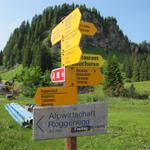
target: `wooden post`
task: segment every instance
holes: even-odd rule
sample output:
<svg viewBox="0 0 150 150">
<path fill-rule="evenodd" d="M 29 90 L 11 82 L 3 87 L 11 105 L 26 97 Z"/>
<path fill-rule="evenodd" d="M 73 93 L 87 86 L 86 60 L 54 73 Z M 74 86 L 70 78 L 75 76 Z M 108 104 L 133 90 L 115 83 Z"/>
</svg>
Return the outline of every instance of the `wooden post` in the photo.
<svg viewBox="0 0 150 150">
<path fill-rule="evenodd" d="M 76 73 L 74 67 L 67 66 L 66 69 L 66 77 L 65 86 L 67 87 L 70 86 L 68 87 L 72 86 L 77 88 L 77 84 Z M 77 137 L 69 137 L 65 139 L 65 150 L 77 150 Z"/>
<path fill-rule="evenodd" d="M 77 150 L 77 137 L 68 137 L 70 138 L 66 138 L 65 143 L 65 150 Z"/>
</svg>

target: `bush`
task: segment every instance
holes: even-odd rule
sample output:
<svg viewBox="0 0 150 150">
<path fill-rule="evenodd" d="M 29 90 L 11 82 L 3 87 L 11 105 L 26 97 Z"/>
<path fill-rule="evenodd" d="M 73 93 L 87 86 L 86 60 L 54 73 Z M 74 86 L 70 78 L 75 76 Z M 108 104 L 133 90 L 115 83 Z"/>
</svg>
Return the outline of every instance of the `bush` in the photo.
<svg viewBox="0 0 150 150">
<path fill-rule="evenodd" d="M 31 67 L 29 68 L 24 68 L 21 74 L 17 76 L 17 80 L 18 78 L 19 82 L 22 82 L 22 87 L 23 95 L 27 96 L 28 97 L 33 97 L 38 87 L 45 86 L 49 86 L 50 84 L 50 78 L 49 76 L 50 72 L 48 71 L 47 70 L 44 74 L 41 70 L 40 67 Z"/>
<path fill-rule="evenodd" d="M 2 77 L 0 75 L 0 82 L 2 82 Z"/>
<path fill-rule="evenodd" d="M 148 99 L 148 95 L 149 96 L 146 92 L 142 94 L 138 93 L 136 90 L 136 89 L 132 83 L 131 86 L 127 89 L 123 87 L 118 85 L 119 86 L 113 87 L 108 88 L 110 89 L 105 90 L 106 94 L 109 96 L 120 97 L 118 96 L 124 97 L 136 99 Z"/>
</svg>

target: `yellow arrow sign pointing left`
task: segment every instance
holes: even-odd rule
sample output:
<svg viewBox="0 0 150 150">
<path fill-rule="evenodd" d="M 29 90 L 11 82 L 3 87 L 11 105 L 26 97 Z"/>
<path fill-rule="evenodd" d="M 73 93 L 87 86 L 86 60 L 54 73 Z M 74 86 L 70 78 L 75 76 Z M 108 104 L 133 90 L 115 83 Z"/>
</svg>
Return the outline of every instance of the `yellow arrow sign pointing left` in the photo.
<svg viewBox="0 0 150 150">
<path fill-rule="evenodd" d="M 79 28 L 79 26 L 81 18 L 81 14 L 79 8 L 77 8 L 72 12 L 59 23 L 52 31 L 51 37 L 51 41 L 52 45 L 56 44 L 58 42 L 63 38 L 61 37 L 64 37 L 68 35 L 74 31 L 75 30 Z"/>
<path fill-rule="evenodd" d="M 39 87 L 34 97 L 34 99 L 37 105 L 42 106 L 59 105 L 64 105 L 73 104 L 77 103 L 77 92 L 76 87 Z"/>
</svg>

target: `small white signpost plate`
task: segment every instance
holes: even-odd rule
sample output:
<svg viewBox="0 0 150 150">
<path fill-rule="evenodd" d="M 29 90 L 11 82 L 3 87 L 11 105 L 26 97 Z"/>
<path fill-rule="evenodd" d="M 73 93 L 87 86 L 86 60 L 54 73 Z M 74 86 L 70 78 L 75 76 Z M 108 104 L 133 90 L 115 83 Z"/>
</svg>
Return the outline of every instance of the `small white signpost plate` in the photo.
<svg viewBox="0 0 150 150">
<path fill-rule="evenodd" d="M 72 137 L 81 136 L 94 135 L 99 134 L 106 133 L 107 123 L 107 104 L 103 102 L 97 102 L 99 103 L 85 104 L 72 105 L 58 106 L 38 107 L 34 108 L 33 115 L 33 139 L 36 140 L 48 139 L 57 138 Z"/>
</svg>

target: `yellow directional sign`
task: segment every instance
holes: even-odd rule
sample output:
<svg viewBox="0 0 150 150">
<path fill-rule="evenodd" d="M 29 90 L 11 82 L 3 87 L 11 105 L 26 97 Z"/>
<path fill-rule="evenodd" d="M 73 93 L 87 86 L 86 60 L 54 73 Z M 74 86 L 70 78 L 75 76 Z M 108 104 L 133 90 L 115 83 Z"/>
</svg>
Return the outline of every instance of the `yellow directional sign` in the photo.
<svg viewBox="0 0 150 150">
<path fill-rule="evenodd" d="M 66 85 L 71 85 L 70 82 L 71 83 L 75 84 L 76 81 L 76 85 L 77 86 L 94 86 L 100 84 L 104 79 L 104 78 L 99 68 L 95 68 L 83 67 L 76 67 L 70 66 L 69 68 L 68 66 L 66 72 L 68 77 L 70 78 L 68 79 L 71 79 L 70 77 L 73 77 L 71 76 L 76 77 L 76 80 L 73 78 L 72 79 L 72 81 L 68 80 L 70 81 L 66 82 L 70 84 L 65 85 L 68 86 Z M 75 76 L 74 75 L 75 73 Z"/>
<path fill-rule="evenodd" d="M 82 22 L 84 21 L 80 22 L 79 31 L 80 29 L 81 34 L 86 35 L 92 36 L 95 35 L 96 31 L 97 33 L 97 30 L 94 24 L 90 22 Z"/>
<path fill-rule="evenodd" d="M 68 66 L 79 62 L 81 57 L 82 53 L 81 49 L 79 47 L 75 47 L 71 49 L 63 52 L 62 54 L 61 52 L 61 66 Z"/>
<path fill-rule="evenodd" d="M 61 40 L 61 52 L 63 52 L 73 48 L 79 46 L 81 37 L 81 34 L 79 30 L 75 30 L 75 31 L 71 33 L 67 36 Z"/>
<path fill-rule="evenodd" d="M 51 37 L 51 41 L 52 45 L 56 44 L 58 42 L 62 39 L 62 32 L 63 28 L 64 28 L 62 23 L 60 23 L 52 30 Z"/>
<path fill-rule="evenodd" d="M 78 86 L 94 86 L 99 84 L 103 81 L 103 77 L 99 68 L 95 68 L 81 67 L 77 67 L 74 69 L 76 69 L 77 85 Z"/>
<path fill-rule="evenodd" d="M 64 27 L 63 34 L 64 38 L 66 36 L 75 30 L 79 28 L 79 26 L 81 18 L 81 13 L 79 9 L 80 8 L 77 8 L 69 14 L 62 22 L 62 23 Z"/>
<path fill-rule="evenodd" d="M 40 106 L 58 105 L 64 105 L 73 104 L 77 103 L 77 92 L 76 87 L 41 87 L 40 89 L 39 87 L 34 97 L 36 104 Z"/>
<path fill-rule="evenodd" d="M 79 28 L 79 26 L 81 18 L 81 14 L 79 8 L 77 8 L 66 17 L 52 30 L 51 39 L 52 45 L 53 45 L 60 41 L 62 38 L 63 37 L 67 36 L 69 34 L 75 30 Z"/>
<path fill-rule="evenodd" d="M 91 54 L 82 54 L 81 58 L 79 63 L 73 65 L 73 66 L 84 67 L 102 67 L 103 64 L 104 66 L 105 61 L 101 55 Z"/>
</svg>

